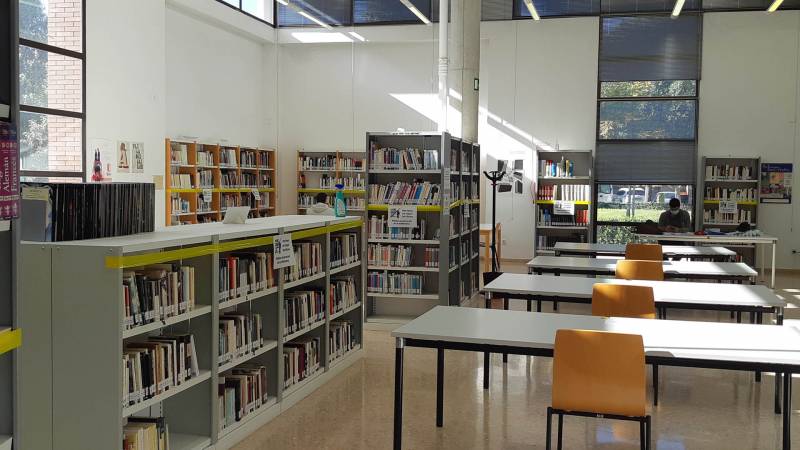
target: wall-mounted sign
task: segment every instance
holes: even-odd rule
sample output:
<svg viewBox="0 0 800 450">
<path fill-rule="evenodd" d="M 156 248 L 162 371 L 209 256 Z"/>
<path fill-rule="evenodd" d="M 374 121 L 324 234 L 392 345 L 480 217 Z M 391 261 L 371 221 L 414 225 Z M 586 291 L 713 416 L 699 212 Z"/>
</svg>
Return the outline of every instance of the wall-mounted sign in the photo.
<svg viewBox="0 0 800 450">
<path fill-rule="evenodd" d="M 761 163 L 760 192 L 761 203 L 791 204 L 791 193 L 793 164 L 789 163 Z"/>
</svg>

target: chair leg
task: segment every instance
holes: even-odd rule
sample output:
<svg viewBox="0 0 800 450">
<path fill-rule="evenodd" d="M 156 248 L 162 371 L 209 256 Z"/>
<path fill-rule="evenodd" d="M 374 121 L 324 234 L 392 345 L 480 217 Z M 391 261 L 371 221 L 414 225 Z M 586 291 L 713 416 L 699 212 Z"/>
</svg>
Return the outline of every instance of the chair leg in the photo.
<svg viewBox="0 0 800 450">
<path fill-rule="evenodd" d="M 651 437 L 652 430 L 651 421 L 652 423 L 651 416 L 646 416 L 646 446 L 646 450 L 650 450 L 652 445 L 652 435 Z"/>
<path fill-rule="evenodd" d="M 546 433 L 546 450 L 551 450 L 551 439 L 552 417 L 552 407 L 548 407 L 547 410 Z"/>
<path fill-rule="evenodd" d="M 562 445 L 563 423 L 563 414 L 559 413 L 558 416 L 558 421 L 557 442 L 557 450 L 562 450 Z"/>
<path fill-rule="evenodd" d="M 658 406 L 659 388 L 659 367 L 657 364 L 653 364 L 652 367 L 653 389 L 653 402 L 654 406 Z"/>
<path fill-rule="evenodd" d="M 646 450 L 646 439 L 645 420 L 643 419 L 639 421 L 640 429 L 640 449 L 642 450 Z"/>
</svg>

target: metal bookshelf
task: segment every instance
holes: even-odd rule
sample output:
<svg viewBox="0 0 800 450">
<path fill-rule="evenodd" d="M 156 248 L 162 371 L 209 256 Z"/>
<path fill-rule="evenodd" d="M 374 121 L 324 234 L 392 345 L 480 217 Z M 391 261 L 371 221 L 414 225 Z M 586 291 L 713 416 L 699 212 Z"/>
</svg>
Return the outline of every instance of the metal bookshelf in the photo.
<svg viewBox="0 0 800 450">
<path fill-rule="evenodd" d="M 480 146 L 445 134 L 446 147 L 442 148 L 442 134 L 435 132 L 412 132 L 408 133 L 366 133 L 367 157 L 367 207 L 366 224 L 368 245 L 410 246 L 412 253 L 410 267 L 367 267 L 367 279 L 373 274 L 405 273 L 422 276 L 421 293 L 367 290 L 366 325 L 377 328 L 407 322 L 437 305 L 460 305 L 478 291 L 479 269 Z M 440 195 L 436 204 L 408 205 L 416 208 L 418 223 L 425 222 L 417 238 L 406 236 L 385 236 L 369 234 L 372 221 L 387 217 L 391 205 L 371 200 L 370 189 L 398 182 L 410 183 L 416 180 L 440 185 Z M 374 162 L 372 149 L 403 149 L 434 150 L 438 158 L 438 168 L 406 169 L 379 167 Z M 425 249 L 438 249 L 438 266 L 425 266 Z M 411 230 L 402 231 L 413 234 Z"/>
<path fill-rule="evenodd" d="M 246 225 L 225 226 L 201 224 L 118 238 L 58 243 L 22 243 L 23 283 L 27 290 L 24 315 L 33 328 L 35 351 L 25 354 L 22 360 L 24 406 L 21 436 L 26 448 L 119 448 L 126 417 L 141 415 L 163 416 L 168 424 L 171 450 L 228 449 L 325 383 L 363 355 L 363 247 L 359 247 L 359 261 L 333 267 L 330 250 L 331 239 L 340 233 L 357 233 L 360 244 L 363 221 L 358 217 L 335 218 L 329 217 L 279 216 L 249 221 Z M 123 405 L 121 358 L 125 344 L 167 332 L 194 334 L 201 375 L 133 406 Z M 196 308 L 162 322 L 127 330 L 123 325 L 123 271 L 159 263 L 178 263 L 195 267 Z M 293 243 L 314 241 L 323 245 L 323 271 L 290 283 L 283 281 L 285 268 L 277 270 L 276 287 L 241 293 L 234 300 L 220 293 L 220 260 L 231 252 L 270 251 L 276 235 L 291 235 Z M 268 401 L 232 425 L 219 428 L 218 379 L 226 370 L 247 363 L 267 367 Z M 286 292 L 315 288 L 327 294 L 331 276 L 353 275 L 359 301 L 346 309 L 331 311 L 331 298 L 326 298 L 325 319 L 284 337 L 284 300 Z M 231 311 L 260 313 L 263 321 L 263 343 L 225 360 L 219 356 L 218 324 L 222 313 Z M 301 335 L 320 338 L 320 370 L 305 379 L 284 387 L 284 343 Z M 335 358 L 329 352 L 329 328 L 333 319 L 351 321 L 357 346 Z"/>
<path fill-rule="evenodd" d="M 343 178 L 361 179 L 363 186 L 346 186 L 343 191 L 347 204 L 347 214 L 355 216 L 360 215 L 365 216 L 366 208 L 366 154 L 362 152 L 328 151 L 311 151 L 299 150 L 297 154 L 297 209 L 299 214 L 305 214 L 308 208 L 316 203 L 314 197 L 319 193 L 327 193 L 329 204 L 333 207 L 333 200 L 336 192 L 335 185 L 335 180 Z M 302 162 L 306 158 L 320 158 L 328 161 L 328 164 L 315 164 L 310 166 Z"/>
<path fill-rule="evenodd" d="M 593 157 L 592 150 L 546 150 L 539 148 L 537 152 L 536 177 L 536 193 L 534 218 L 535 222 L 534 235 L 534 255 L 554 255 L 553 247 L 556 242 L 592 242 L 593 219 L 592 214 L 592 190 L 594 185 L 593 172 Z M 558 212 L 564 212 L 564 207 L 574 210 L 574 214 L 554 214 Z"/>
<path fill-rule="evenodd" d="M 166 225 L 192 224 L 222 221 L 227 206 L 251 206 L 250 218 L 276 216 L 277 196 L 276 183 L 277 152 L 272 149 L 234 146 L 211 143 L 205 143 L 166 139 L 165 193 Z M 177 183 L 180 175 L 188 175 L 191 183 L 187 186 L 182 186 Z M 186 151 L 186 161 L 175 161 L 174 152 Z M 227 176 L 235 176 L 236 181 L 231 183 L 224 182 Z M 210 180 L 201 178 L 201 173 L 212 176 Z M 254 182 L 245 182 L 244 177 L 254 178 Z M 226 155 L 233 155 L 234 161 L 227 160 Z"/>
</svg>

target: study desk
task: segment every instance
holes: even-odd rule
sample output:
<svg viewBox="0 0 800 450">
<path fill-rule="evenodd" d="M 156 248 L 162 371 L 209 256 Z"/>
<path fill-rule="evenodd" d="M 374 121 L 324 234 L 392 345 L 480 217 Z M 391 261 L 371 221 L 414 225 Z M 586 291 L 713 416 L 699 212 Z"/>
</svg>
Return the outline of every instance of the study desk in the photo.
<svg viewBox="0 0 800 450">
<path fill-rule="evenodd" d="M 748 281 L 754 283 L 758 273 L 744 263 L 722 262 L 675 261 L 663 261 L 665 278 L 705 279 L 724 280 L 741 282 Z M 599 276 L 615 274 L 617 261 L 600 259 L 573 257 L 538 256 L 527 263 L 529 273 L 543 274 L 542 273 L 590 275 Z"/>
<path fill-rule="evenodd" d="M 719 261 L 720 262 L 730 262 L 735 261 L 736 252 L 725 247 L 713 246 L 699 246 L 667 245 L 661 247 L 665 258 L 675 258 L 695 260 L 695 259 Z M 554 247 L 555 256 L 587 256 L 591 257 L 604 256 L 617 256 L 624 257 L 626 246 L 622 244 L 583 243 L 569 242 L 557 242 Z"/>
<path fill-rule="evenodd" d="M 773 236 L 766 235 L 756 236 L 705 235 L 696 235 L 692 233 L 669 233 L 667 234 L 635 234 L 640 241 L 666 241 L 693 242 L 720 245 L 752 245 L 756 246 L 761 245 L 761 270 L 763 278 L 765 269 L 764 258 L 764 246 L 771 245 L 772 249 L 771 274 L 770 288 L 775 288 L 776 250 L 778 238 Z"/>
<path fill-rule="evenodd" d="M 437 395 L 436 426 L 443 426 L 444 370 L 444 350 L 484 352 L 484 387 L 488 387 L 489 365 L 488 353 L 507 353 L 520 355 L 552 357 L 556 331 L 560 329 L 576 329 L 606 331 L 641 335 L 644 343 L 646 363 L 669 366 L 783 373 L 783 450 L 791 449 L 791 403 L 792 373 L 800 373 L 800 331 L 790 326 L 768 326 L 741 324 L 656 320 L 510 311 L 459 307 L 437 306 L 414 320 L 393 331 L 392 336 L 396 338 L 393 442 L 396 450 L 402 449 L 403 381 L 404 349 L 408 346 L 437 349 Z"/>
</svg>

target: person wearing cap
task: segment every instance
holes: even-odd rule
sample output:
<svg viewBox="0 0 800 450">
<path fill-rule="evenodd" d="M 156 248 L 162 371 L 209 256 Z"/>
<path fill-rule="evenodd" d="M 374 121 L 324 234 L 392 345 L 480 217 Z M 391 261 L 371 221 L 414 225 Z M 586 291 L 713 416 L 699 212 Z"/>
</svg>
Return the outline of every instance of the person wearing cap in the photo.
<svg viewBox="0 0 800 450">
<path fill-rule="evenodd" d="M 680 208 L 681 204 L 680 200 L 677 198 L 672 198 L 669 202 L 669 209 L 665 211 L 660 215 L 658 223 L 658 229 L 663 232 L 687 232 L 691 231 L 691 218 L 688 212 Z"/>
</svg>

